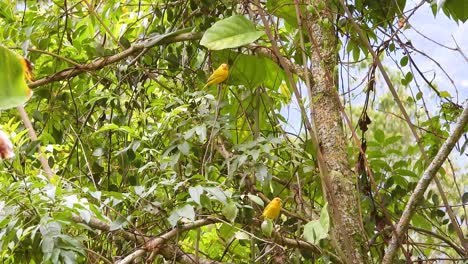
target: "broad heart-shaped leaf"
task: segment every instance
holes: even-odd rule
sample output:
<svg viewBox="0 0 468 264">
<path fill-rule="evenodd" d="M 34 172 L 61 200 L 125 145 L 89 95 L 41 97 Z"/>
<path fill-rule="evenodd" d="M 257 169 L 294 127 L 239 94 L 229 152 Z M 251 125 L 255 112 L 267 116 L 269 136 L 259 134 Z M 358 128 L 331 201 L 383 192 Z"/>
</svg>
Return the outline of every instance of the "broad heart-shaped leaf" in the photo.
<svg viewBox="0 0 468 264">
<path fill-rule="evenodd" d="M 0 45 L 0 110 L 7 109 L 19 106 L 23 104 L 31 97 L 32 93 L 26 82 L 26 74 L 29 76 L 28 68 L 26 60 L 4 46 Z"/>
<path fill-rule="evenodd" d="M 304 226 L 304 231 L 303 233 L 305 240 L 316 245 L 320 242 L 319 241 L 328 237 L 329 225 L 329 217 L 327 209 L 328 205 L 327 203 L 321 210 L 320 219 L 311 221 Z"/>
<path fill-rule="evenodd" d="M 200 44 L 211 50 L 218 50 L 239 47 L 253 42 L 262 36 L 265 32 L 255 30 L 255 26 L 252 22 L 242 15 L 235 15 L 217 22 L 210 27 L 204 34 L 200 42 Z"/>
</svg>

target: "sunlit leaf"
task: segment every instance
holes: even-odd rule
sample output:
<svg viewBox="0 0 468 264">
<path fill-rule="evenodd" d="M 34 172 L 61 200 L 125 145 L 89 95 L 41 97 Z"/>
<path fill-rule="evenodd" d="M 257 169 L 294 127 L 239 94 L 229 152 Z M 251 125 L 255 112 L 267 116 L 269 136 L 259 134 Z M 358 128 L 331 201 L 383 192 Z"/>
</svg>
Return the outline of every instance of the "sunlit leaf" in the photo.
<svg viewBox="0 0 468 264">
<path fill-rule="evenodd" d="M 203 191 L 204 191 L 202 186 L 196 185 L 198 186 L 193 187 L 189 187 L 189 193 L 193 201 L 200 205 L 201 205 L 200 201 L 200 197 L 203 193 Z"/>
<path fill-rule="evenodd" d="M 253 23 L 244 16 L 242 15 L 237 15 L 218 21 L 207 30 L 201 39 L 200 44 L 212 50 L 219 50 L 223 49 L 240 47 L 253 42 L 263 35 L 265 31 L 257 31 Z"/>
<path fill-rule="evenodd" d="M 267 218 L 262 222 L 261 227 L 262 233 L 267 237 L 271 237 L 271 236 L 273 229 L 273 223 L 272 219 Z"/>
<path fill-rule="evenodd" d="M 328 233 L 330 225 L 329 222 L 329 217 L 327 209 L 328 207 L 326 204 L 322 209 L 320 215 L 320 219 L 311 221 L 304 226 L 304 231 L 303 233 L 305 240 L 316 245 L 320 242 L 319 241 L 328 237 Z"/>
<path fill-rule="evenodd" d="M 223 216 L 231 222 L 235 222 L 234 221 L 236 218 L 239 211 L 239 210 L 237 207 L 235 202 L 232 201 L 228 203 L 223 207 L 222 212 Z"/>
<path fill-rule="evenodd" d="M 255 195 L 249 194 L 248 195 L 249 199 L 256 203 L 258 205 L 262 207 L 264 207 L 264 203 L 262 199 L 259 197 Z"/>
</svg>

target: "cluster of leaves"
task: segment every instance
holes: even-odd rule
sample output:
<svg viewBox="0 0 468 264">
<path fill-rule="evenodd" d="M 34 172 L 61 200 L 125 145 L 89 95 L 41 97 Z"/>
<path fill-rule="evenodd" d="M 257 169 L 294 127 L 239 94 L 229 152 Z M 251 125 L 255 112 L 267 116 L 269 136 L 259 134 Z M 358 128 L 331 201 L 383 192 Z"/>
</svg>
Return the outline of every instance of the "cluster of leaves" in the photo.
<svg viewBox="0 0 468 264">
<path fill-rule="evenodd" d="M 200 251 L 209 259 L 230 262 L 249 262 L 253 255 L 265 257 L 269 246 L 262 237 L 258 218 L 265 202 L 260 197 L 283 197 L 285 209 L 292 213 L 277 220 L 280 235 L 301 238 L 322 249 L 324 262 L 332 247 L 326 237 L 330 224 L 315 165 L 314 148 L 306 135 L 293 135 L 282 130 L 288 120 L 278 112 L 291 101 L 291 90 L 284 71 L 270 58 L 258 55 L 247 46 L 255 41 L 269 47 L 264 31 L 244 14 L 248 8 L 231 1 L 189 1 L 65 1 L 61 3 L 44 2 L 19 4 L 0 3 L 0 44 L 19 49 L 34 63 L 37 79 L 120 52 L 147 39 L 174 37 L 187 33 L 205 32 L 201 41 L 183 41 L 149 47 L 112 65 L 87 72 L 61 82 L 51 82 L 34 89 L 34 97 L 26 107 L 40 136 L 39 141 L 54 172 L 59 176 L 56 184 L 50 183 L 42 174 L 35 150 L 39 143 L 30 141 L 13 110 L 2 112 L 0 118 L 3 130 L 13 137 L 17 159 L 0 163 L 0 235 L 1 259 L 7 262 L 75 262 L 126 255 L 139 245 L 116 235 L 112 231 L 125 230 L 148 236 L 156 236 L 183 223 L 209 216 L 219 219 L 220 223 L 185 232 L 175 242 L 186 252 Z M 392 214 L 399 215 L 408 193 L 424 168 L 423 162 L 409 159 L 417 151 L 410 147 L 403 149 L 405 136 L 380 129 L 374 129 L 367 154 L 384 204 Z M 285 43 L 282 52 L 298 65 L 304 63 L 297 44 L 299 39 L 294 1 L 271 1 L 266 2 L 266 10 L 281 20 L 278 39 Z M 387 27 L 404 7 L 404 1 L 389 1 L 388 6 L 375 5 L 379 1 L 356 1 L 354 11 L 362 15 L 361 25 L 373 40 L 378 40 L 373 33 L 376 26 Z M 210 68 L 225 62 L 230 64 L 230 77 L 220 90 L 201 90 Z M 374 235 L 382 215 L 377 210 L 372 191 L 363 191 L 364 219 L 369 236 Z M 341 27 L 351 32 L 346 50 L 358 60 L 364 51 L 355 33 L 346 22 Z M 303 261 L 312 259 L 310 252 L 278 250 L 274 256 Z M 415 220 L 415 226 L 423 227 L 434 213 L 444 223 L 443 212 L 432 210 Z M 294 200 L 298 195 L 321 216 L 313 220 Z M 328 7 L 319 4 L 300 8 L 304 12 L 319 15 Z M 439 120 L 428 120 L 427 126 L 446 136 L 448 124 L 441 128 Z M 87 224 L 95 220 L 106 222 L 107 228 L 96 229 Z M 423 139 L 428 147 L 437 149 L 436 140 L 429 135 Z M 341 28 L 323 18 L 319 24 L 325 28 Z M 438 196 L 430 192 L 432 206 L 439 206 Z M 337 3 L 332 11 L 344 15 Z M 403 86 L 413 79 L 406 76 Z M 375 250 L 374 255 L 378 259 L 381 250 Z M 457 113 L 446 111 L 453 118 Z"/>
<path fill-rule="evenodd" d="M 206 51 L 193 43 L 179 43 L 148 50 L 134 68 L 127 61 L 59 83 L 53 83 L 34 90 L 35 95 L 26 108 L 33 118 L 34 128 L 40 132 L 40 140 L 50 165 L 60 178 L 56 186 L 48 182 L 41 173 L 35 150 L 38 142 L 29 142 L 12 109 L 2 114 L 3 130 L 12 135 L 18 159 L 2 163 L 2 188 L 5 192 L 2 209 L 2 259 L 14 262 L 21 261 L 24 251 L 31 252 L 25 261 L 76 262 L 95 255 L 84 251 L 84 247 L 108 257 L 127 254 L 134 245 L 118 238 L 105 240 L 106 234 L 73 222 L 72 218 L 78 216 L 86 223 L 95 218 L 110 224 L 110 231 L 125 228 L 155 235 L 175 225 L 182 219 L 193 221 L 201 215 L 224 217 L 235 224 L 224 224 L 205 230 L 200 249 L 214 259 L 221 259 L 223 251 L 230 239 L 241 237 L 239 244 L 230 245 L 229 254 L 224 259 L 249 259 L 250 247 L 241 241 L 251 238 L 241 231 L 243 221 L 251 224 L 264 204 L 253 192 L 260 191 L 271 197 L 277 195 L 287 196 L 288 190 L 271 180 L 273 175 L 289 182 L 293 171 L 304 175 L 312 164 L 298 144 L 292 144 L 282 138 L 277 119 L 285 120 L 277 114 L 282 102 L 288 101 L 288 92 L 277 90 L 285 76 L 282 70 L 269 59 L 236 52 L 211 52 L 212 64 L 229 61 L 233 68 L 228 84 L 244 85 L 220 92 L 199 92 L 206 75 L 200 67 L 206 63 Z M 211 25 L 218 13 L 230 14 L 230 7 L 220 4 L 217 8 L 189 5 L 187 9 L 162 3 L 126 4 L 111 1 L 92 6 L 84 2 L 57 4 L 27 4 L 24 8 L 9 6 L 12 11 L 2 22 L 3 44 L 12 47 L 20 43 L 24 53 L 34 64 L 37 79 L 81 63 L 88 63 L 96 58 L 113 54 L 145 37 L 170 31 L 178 24 L 202 32 Z M 235 47 L 252 42 L 265 33 L 253 30 L 253 24 L 243 16 L 233 16 L 218 25 L 223 31 L 226 25 L 234 27 L 232 32 L 221 32 L 222 41 Z M 182 245 L 191 245 L 196 238 L 191 231 L 179 239 Z M 240 32 L 255 35 L 239 42 L 239 37 L 226 42 L 226 37 Z M 216 24 L 211 29 L 215 37 L 205 34 L 208 47 L 215 48 Z M 212 149 L 222 146 L 234 154 L 227 159 Z M 183 13 L 195 15 L 191 21 L 180 21 Z M 155 82 L 148 78 L 148 71 L 155 77 Z M 254 189 L 246 190 L 247 181 Z M 216 242 L 220 248 L 210 246 Z"/>
</svg>

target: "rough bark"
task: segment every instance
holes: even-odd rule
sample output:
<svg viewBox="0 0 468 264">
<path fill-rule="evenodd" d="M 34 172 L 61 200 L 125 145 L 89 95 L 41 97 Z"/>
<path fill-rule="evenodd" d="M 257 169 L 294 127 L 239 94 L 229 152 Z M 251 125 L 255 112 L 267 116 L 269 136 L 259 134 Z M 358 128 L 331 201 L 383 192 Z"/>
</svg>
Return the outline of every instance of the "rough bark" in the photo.
<svg viewBox="0 0 468 264">
<path fill-rule="evenodd" d="M 329 172 L 329 179 L 331 190 L 327 190 L 336 205 L 331 207 L 331 216 L 334 224 L 332 232 L 344 254 L 348 263 L 367 263 L 367 245 L 358 206 L 359 202 L 355 181 L 356 177 L 350 168 L 347 157 L 346 146 L 346 139 L 344 134 L 340 109 L 340 102 L 338 101 L 335 68 L 338 62 L 336 53 L 337 41 L 333 27 L 327 28 L 319 25 L 316 20 L 309 24 L 309 36 L 312 43 L 311 59 L 312 63 L 312 77 L 314 81 L 311 88 L 311 99 L 313 107 L 312 117 L 315 124 L 319 146 L 324 158 L 326 166 Z M 328 17 L 329 21 L 333 21 L 332 15 L 325 10 L 321 15 L 321 18 Z M 326 1 L 326 5 L 330 7 L 330 1 Z"/>
</svg>

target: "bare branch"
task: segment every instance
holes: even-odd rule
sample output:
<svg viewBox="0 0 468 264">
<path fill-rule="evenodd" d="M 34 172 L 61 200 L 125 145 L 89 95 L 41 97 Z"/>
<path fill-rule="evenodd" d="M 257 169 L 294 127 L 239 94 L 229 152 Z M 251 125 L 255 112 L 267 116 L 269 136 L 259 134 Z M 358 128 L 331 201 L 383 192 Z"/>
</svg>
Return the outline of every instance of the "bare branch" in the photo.
<svg viewBox="0 0 468 264">
<path fill-rule="evenodd" d="M 416 208 L 423 198 L 424 193 L 428 187 L 431 181 L 435 176 L 437 172 L 442 165 L 461 136 L 468 122 L 468 102 L 466 102 L 463 110 L 455 126 L 454 130 L 444 143 L 433 160 L 426 169 L 423 175 L 420 179 L 404 210 L 397 226 L 396 227 L 396 232 L 393 233 L 391 241 L 387 249 L 382 263 L 393 263 L 393 259 L 395 256 L 399 245 L 403 236 L 407 230 L 411 219 L 415 212 Z M 466 247 L 466 241 L 464 241 L 462 246 Z M 465 252 L 465 256 L 467 256 L 467 252 Z"/>
<path fill-rule="evenodd" d="M 29 84 L 29 88 L 34 88 L 51 83 L 71 78 L 80 74 L 84 72 L 91 71 L 95 71 L 104 68 L 104 67 L 122 60 L 146 48 L 149 48 L 153 46 L 178 42 L 200 39 L 204 32 L 199 32 L 197 33 L 183 33 L 179 35 L 171 36 L 164 38 L 159 41 L 153 41 L 156 39 L 161 38 L 159 35 L 149 39 L 146 41 L 135 44 L 129 48 L 117 54 L 102 58 L 100 58 L 90 63 L 81 65 L 76 67 L 67 69 L 35 81 Z M 151 42 L 152 46 L 147 44 Z"/>
</svg>

